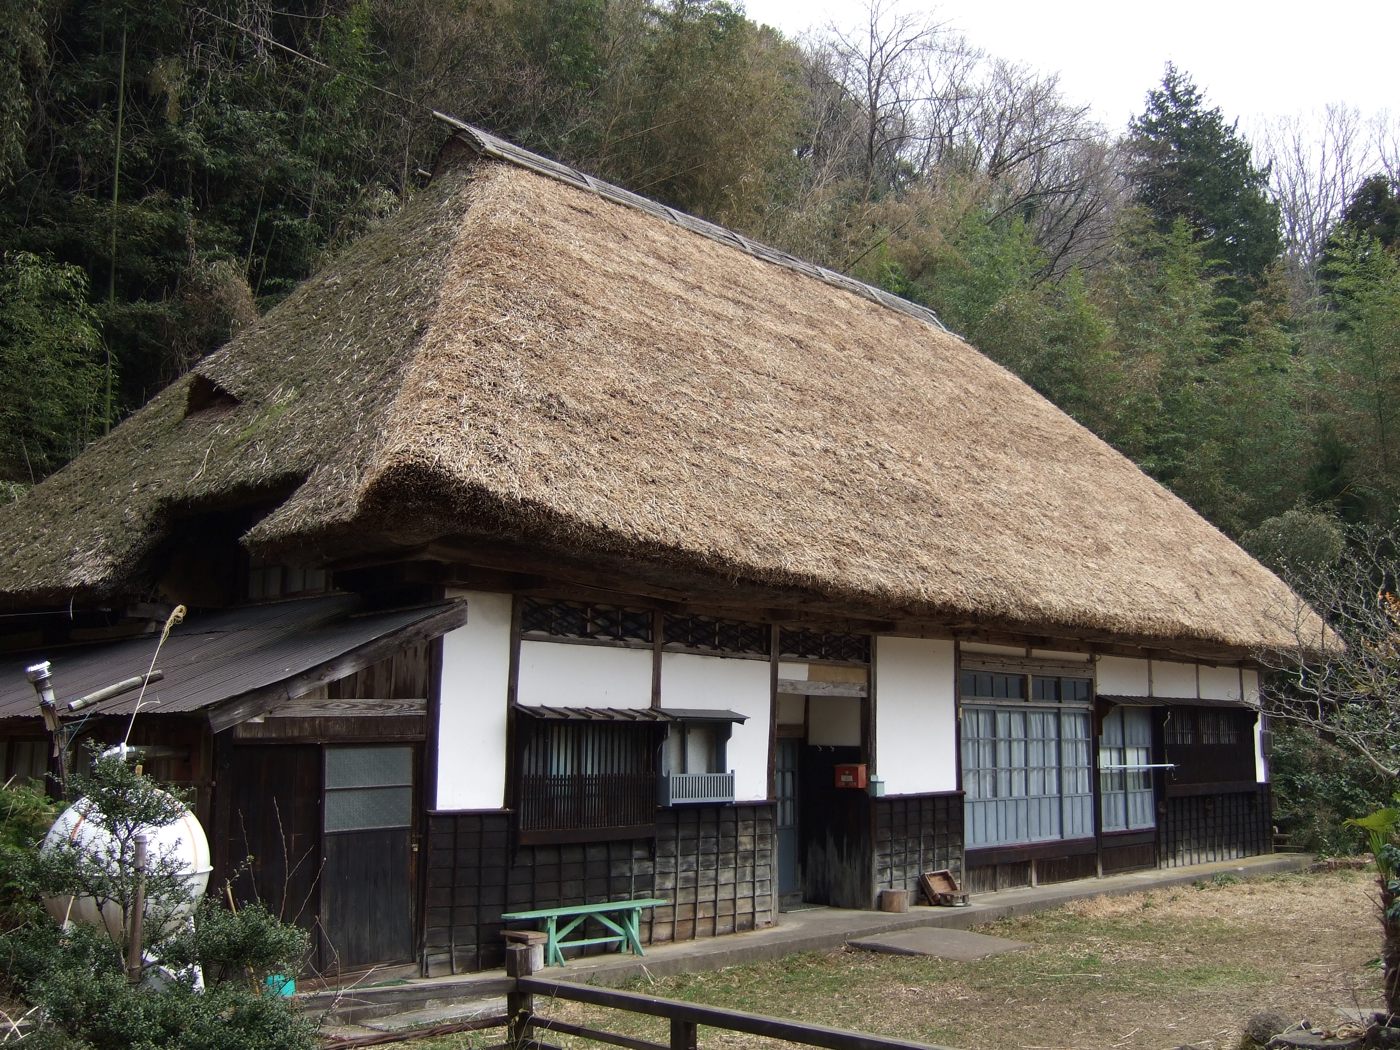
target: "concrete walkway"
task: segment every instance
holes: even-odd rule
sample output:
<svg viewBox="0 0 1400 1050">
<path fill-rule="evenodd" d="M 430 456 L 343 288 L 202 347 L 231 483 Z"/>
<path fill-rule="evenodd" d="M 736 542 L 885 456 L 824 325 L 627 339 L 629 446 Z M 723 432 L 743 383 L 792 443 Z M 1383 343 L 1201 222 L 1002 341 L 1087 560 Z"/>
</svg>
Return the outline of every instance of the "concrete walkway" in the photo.
<svg viewBox="0 0 1400 1050">
<path fill-rule="evenodd" d="M 794 953 L 837 949 L 851 940 L 922 926 L 966 929 L 1004 918 L 1052 909 L 1073 900 L 1103 895 L 1117 895 L 1185 885 L 1225 874 L 1248 878 L 1308 869 L 1314 858 L 1304 854 L 1279 854 L 1164 870 L 1156 869 L 979 895 L 962 908 L 914 906 L 905 914 L 820 907 L 781 914 L 779 924 L 764 929 L 716 937 L 648 946 L 644 957 L 616 954 L 586 957 L 543 970 L 540 975 L 593 984 L 617 985 L 640 976 L 665 976 L 774 959 Z M 503 996 L 508 982 L 501 970 L 472 974 L 409 980 L 375 986 L 373 973 L 354 986 L 298 995 L 298 1009 L 325 1022 L 325 1035 L 348 1038 L 443 1023 L 503 1011 Z"/>
</svg>

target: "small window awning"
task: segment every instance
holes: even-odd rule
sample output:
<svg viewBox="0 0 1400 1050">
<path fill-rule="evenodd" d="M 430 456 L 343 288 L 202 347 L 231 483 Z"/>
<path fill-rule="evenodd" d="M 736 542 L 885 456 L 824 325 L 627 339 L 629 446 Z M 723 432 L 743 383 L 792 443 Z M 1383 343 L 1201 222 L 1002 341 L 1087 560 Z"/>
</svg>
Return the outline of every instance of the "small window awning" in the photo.
<svg viewBox="0 0 1400 1050">
<path fill-rule="evenodd" d="M 730 710 L 679 708 L 664 708 L 662 712 L 670 716 L 672 720 L 690 722 L 710 721 L 719 722 L 742 723 L 746 721 L 749 716 Z"/>
<path fill-rule="evenodd" d="M 564 707 L 518 704 L 513 709 L 521 715 L 539 720 L 550 721 L 637 723 L 663 723 L 706 721 L 723 722 L 745 722 L 748 716 L 731 710 L 676 708 L 610 708 Z"/>
<path fill-rule="evenodd" d="M 1099 694 L 1098 698 L 1119 706 L 1144 707 L 1177 707 L 1182 706 L 1257 710 L 1257 706 L 1241 699 L 1217 699 L 1178 697 L 1147 697 L 1109 694 Z"/>
<path fill-rule="evenodd" d="M 467 622 L 467 605 L 462 600 L 388 610 L 364 610 L 362 600 L 352 594 L 329 596 L 191 614 L 170 633 L 154 664 L 164 676 L 148 685 L 142 705 L 143 715 L 204 714 L 215 733 L 271 710 L 314 689 L 376 663 L 406 645 L 433 639 Z M 157 634 L 97 645 L 43 650 L 12 657 L 13 674 L 0 681 L 0 718 L 38 717 L 37 698 L 23 671 L 26 665 L 49 659 L 62 714 L 68 701 L 123 679 L 144 676 L 156 652 Z M 140 693 L 136 689 L 83 710 L 89 716 L 131 715 Z"/>
</svg>

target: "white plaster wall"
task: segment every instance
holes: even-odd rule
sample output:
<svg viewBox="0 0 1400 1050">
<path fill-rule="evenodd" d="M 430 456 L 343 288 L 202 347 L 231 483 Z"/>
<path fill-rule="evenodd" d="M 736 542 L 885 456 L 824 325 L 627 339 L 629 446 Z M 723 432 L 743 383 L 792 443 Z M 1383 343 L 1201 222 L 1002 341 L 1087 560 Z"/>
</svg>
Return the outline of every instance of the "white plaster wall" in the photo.
<svg viewBox="0 0 1400 1050">
<path fill-rule="evenodd" d="M 652 650 L 531 640 L 521 642 L 516 702 L 524 705 L 577 707 L 645 708 L 651 706 Z"/>
<path fill-rule="evenodd" d="M 1259 674 L 1257 670 L 1245 669 L 1242 673 L 1244 692 L 1244 700 L 1254 706 L 1259 706 L 1260 700 Z"/>
<path fill-rule="evenodd" d="M 1149 664 L 1148 660 L 1104 655 L 1099 657 L 1096 664 L 1096 692 L 1103 695 L 1150 696 Z"/>
<path fill-rule="evenodd" d="M 810 696 L 808 700 L 808 729 L 807 742 L 812 745 L 825 746 L 859 746 L 861 742 L 861 702 L 859 698 L 835 696 Z"/>
<path fill-rule="evenodd" d="M 957 790 L 957 737 L 955 648 L 953 641 L 888 637 L 875 638 L 875 701 L 876 775 L 883 779 L 887 795 Z M 855 740 L 859 741 L 858 721 Z"/>
<path fill-rule="evenodd" d="M 452 595 L 467 598 L 468 623 L 443 635 L 437 736 L 435 809 L 443 810 L 498 809 L 504 804 L 512 596 L 473 591 Z"/>
<path fill-rule="evenodd" d="M 1240 668 L 1236 666 L 1228 666 L 1214 667 L 1202 664 L 1199 669 L 1200 696 L 1205 699 L 1234 700 L 1242 699 Z"/>
<path fill-rule="evenodd" d="M 804 662 L 779 662 L 778 669 L 778 675 L 779 679 L 801 680 L 806 681 L 809 676 L 809 665 Z"/>
<path fill-rule="evenodd" d="M 1254 744 L 1256 775 L 1256 781 L 1261 784 L 1269 782 L 1269 777 L 1263 741 L 1264 718 L 1262 714 L 1255 719 L 1254 734 Z"/>
<path fill-rule="evenodd" d="M 800 695 L 780 693 L 777 697 L 777 721 L 778 725 L 800 726 L 805 725 L 806 717 L 806 697 Z"/>
<path fill-rule="evenodd" d="M 760 801 L 767 798 L 771 707 L 771 665 L 764 661 L 667 652 L 662 655 L 661 682 L 661 703 L 663 708 L 698 708 L 730 710 L 749 716 L 745 722 L 734 724 L 728 746 L 728 765 L 735 773 L 735 801 Z"/>
<path fill-rule="evenodd" d="M 1197 698 L 1197 669 L 1195 664 L 1169 661 L 1153 660 L 1151 664 L 1152 674 L 1152 693 L 1153 697 L 1174 698 Z"/>
</svg>

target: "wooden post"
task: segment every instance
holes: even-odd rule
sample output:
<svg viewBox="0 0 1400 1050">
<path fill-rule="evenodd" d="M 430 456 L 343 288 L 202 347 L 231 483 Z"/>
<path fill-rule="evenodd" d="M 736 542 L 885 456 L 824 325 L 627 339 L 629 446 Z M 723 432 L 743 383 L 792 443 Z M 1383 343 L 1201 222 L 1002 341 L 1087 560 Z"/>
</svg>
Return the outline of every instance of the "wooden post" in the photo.
<svg viewBox="0 0 1400 1050">
<path fill-rule="evenodd" d="M 698 1024 L 692 1021 L 688 1021 L 673 1017 L 670 1022 L 670 1050 L 698 1050 Z"/>
<path fill-rule="evenodd" d="M 142 976 L 142 947 L 147 857 L 147 835 L 143 832 L 134 835 L 134 862 L 135 884 L 128 918 L 128 949 L 126 965 L 127 979 L 133 985 L 138 984 Z"/>
<path fill-rule="evenodd" d="M 531 993 L 519 990 L 518 979 L 531 976 L 533 969 L 531 965 L 531 946 L 527 944 L 509 944 L 506 949 L 506 976 L 517 979 L 507 997 L 507 1045 L 513 1050 L 524 1050 L 533 1045 L 533 997 Z"/>
</svg>

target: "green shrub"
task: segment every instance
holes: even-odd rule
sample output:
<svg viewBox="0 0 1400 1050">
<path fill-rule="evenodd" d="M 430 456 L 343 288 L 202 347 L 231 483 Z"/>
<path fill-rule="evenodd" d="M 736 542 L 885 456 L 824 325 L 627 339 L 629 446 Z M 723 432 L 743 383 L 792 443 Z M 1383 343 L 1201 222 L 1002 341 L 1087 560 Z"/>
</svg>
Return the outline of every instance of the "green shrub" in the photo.
<svg viewBox="0 0 1400 1050">
<path fill-rule="evenodd" d="M 41 840 L 59 810 L 40 790 L 28 784 L 12 781 L 0 786 L 0 928 L 11 928 L 21 923 L 37 910 L 37 903 L 27 892 L 22 875 L 26 857 Z"/>
<path fill-rule="evenodd" d="M 76 848 L 37 851 L 35 827 L 46 828 L 49 813 L 20 796 L 4 833 L 6 883 L 23 906 L 14 909 L 18 921 L 0 933 L 0 989 L 32 1010 L 38 1027 L 25 1037 L 25 1045 L 50 1050 L 313 1050 L 314 1026 L 293 1014 L 287 1001 L 262 989 L 269 972 L 297 973 L 308 946 L 304 931 L 282 924 L 256 904 L 233 912 L 211 893 L 189 918 L 173 924 L 148 920 L 144 932 L 145 980 L 133 986 L 124 970 L 125 944 L 102 928 L 74 925 L 64 930 L 37 905 L 38 898 L 77 891 L 129 907 L 134 884 L 124 847 L 113 871 L 106 871 Z M 86 815 L 120 843 L 128 843 L 141 824 L 167 821 L 172 810 L 171 796 L 117 760 L 103 760 L 81 786 L 84 796 L 99 803 Z M 173 914 L 184 901 L 183 881 L 157 859 L 145 884 L 157 916 Z M 198 987 L 191 963 L 204 964 L 205 988 Z"/>
<path fill-rule="evenodd" d="M 1361 829 L 1346 824 L 1347 819 L 1382 808 L 1390 798 L 1391 785 L 1371 767 L 1351 753 L 1322 739 L 1306 728 L 1279 723 L 1274 730 L 1270 765 L 1274 805 L 1274 819 L 1281 833 L 1288 834 L 1292 846 L 1322 855 L 1350 855 L 1367 851 L 1366 835 Z"/>
</svg>

